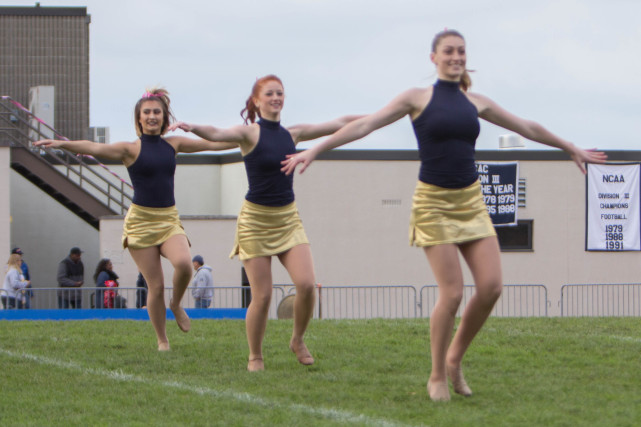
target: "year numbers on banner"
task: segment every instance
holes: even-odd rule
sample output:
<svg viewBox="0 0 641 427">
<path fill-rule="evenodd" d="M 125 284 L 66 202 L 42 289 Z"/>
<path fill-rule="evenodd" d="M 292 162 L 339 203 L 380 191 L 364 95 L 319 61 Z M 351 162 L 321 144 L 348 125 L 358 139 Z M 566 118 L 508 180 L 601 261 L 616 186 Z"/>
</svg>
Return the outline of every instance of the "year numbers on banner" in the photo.
<svg viewBox="0 0 641 427">
<path fill-rule="evenodd" d="M 606 233 L 618 232 L 619 233 L 623 232 L 623 225 L 606 225 L 606 230 L 605 228 Z"/>
<path fill-rule="evenodd" d="M 606 241 L 606 250 L 615 250 L 613 251 L 620 250 L 624 250 L 624 246 L 622 241 Z"/>
</svg>

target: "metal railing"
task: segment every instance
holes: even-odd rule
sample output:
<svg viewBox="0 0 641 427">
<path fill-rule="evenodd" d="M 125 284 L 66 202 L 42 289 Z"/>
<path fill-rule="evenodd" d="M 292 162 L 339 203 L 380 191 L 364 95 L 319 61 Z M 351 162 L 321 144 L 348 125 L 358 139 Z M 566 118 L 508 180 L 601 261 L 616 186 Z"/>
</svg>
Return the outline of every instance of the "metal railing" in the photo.
<svg viewBox="0 0 641 427">
<path fill-rule="evenodd" d="M 547 317 L 547 311 L 549 304 L 547 296 L 547 288 L 543 285 L 526 284 L 522 285 L 504 285 L 502 293 L 494 307 L 491 315 L 497 317 Z M 438 287 L 435 285 L 421 287 L 419 303 L 422 317 L 431 317 L 432 312 L 438 296 Z M 459 318 L 464 311 L 465 307 L 475 292 L 475 288 L 472 284 L 464 286 L 462 301 L 456 314 Z"/>
<path fill-rule="evenodd" d="M 25 308 L 27 304 L 26 295 L 20 293 L 18 298 L 17 298 L 5 290 L 0 288 L 0 300 L 1 302 L 0 309 L 20 309 Z"/>
<path fill-rule="evenodd" d="M 45 123 L 30 112 L 23 106 L 8 96 L 0 96 L 0 139 L 9 141 L 12 146 L 23 147 L 39 155 L 45 161 L 97 199 L 118 214 L 124 214 L 133 200 L 133 187 L 97 160 L 91 156 L 79 156 L 64 150 L 34 147 L 33 142 L 42 139 L 67 139 L 56 131 L 53 127 Z M 98 173 L 97 168 L 103 168 L 103 173 Z M 85 160 L 90 160 L 93 164 L 89 163 Z M 57 168 L 62 166 L 62 171 Z M 49 156 L 43 156 L 44 152 Z"/>
<path fill-rule="evenodd" d="M 387 318 L 413 318 L 417 317 L 416 289 L 412 286 L 320 286 L 315 317 L 326 319 L 340 319 Z"/>
<path fill-rule="evenodd" d="M 411 286 L 319 286 L 314 313 L 314 318 L 331 319 L 404 318 L 430 317 L 438 296 L 438 286 L 423 286 L 420 290 L 418 301 L 416 288 Z M 566 285 L 561 288 L 561 316 L 641 316 L 641 284 L 586 284 L 582 285 Z M 549 304 L 547 289 L 544 285 L 505 285 L 502 294 L 490 315 L 497 317 L 547 317 Z M 120 297 L 126 300 L 127 309 L 143 307 L 144 303 L 137 303 L 141 296 L 146 293 L 146 289 L 134 287 L 107 288 L 98 287 L 64 288 L 53 287 L 49 288 L 29 288 L 33 295 L 30 301 L 31 309 L 58 309 L 58 291 L 79 292 L 82 309 L 95 307 L 95 297 L 108 290 L 115 289 Z M 211 308 L 246 308 L 250 300 L 250 288 L 246 286 L 215 286 Z M 269 319 L 277 319 L 279 305 L 288 297 L 295 294 L 294 285 L 274 284 L 269 313 Z M 460 317 L 474 292 L 474 286 L 464 286 L 463 299 L 456 314 Z M 195 308 L 190 286 L 183 297 L 183 308 Z M 172 288 L 165 288 L 165 301 L 168 306 L 171 297 Z M 7 297 L 7 292 L 0 289 L 0 297 Z"/>
<path fill-rule="evenodd" d="M 641 316 L 641 284 L 571 284 L 565 285 L 561 288 L 561 316 L 615 316 L 619 317 L 630 316 Z"/>
</svg>

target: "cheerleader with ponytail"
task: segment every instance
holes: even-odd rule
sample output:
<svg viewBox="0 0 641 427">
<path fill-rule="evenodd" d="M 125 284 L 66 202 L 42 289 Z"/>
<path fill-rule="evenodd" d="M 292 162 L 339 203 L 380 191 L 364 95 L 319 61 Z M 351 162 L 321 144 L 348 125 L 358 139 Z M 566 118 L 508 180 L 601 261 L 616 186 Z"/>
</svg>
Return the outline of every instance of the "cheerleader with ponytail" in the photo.
<svg viewBox="0 0 641 427">
<path fill-rule="evenodd" d="M 235 243 L 231 256 L 238 255 L 243 264 L 250 283 L 252 298 L 246 317 L 246 329 L 249 351 L 247 370 L 252 371 L 264 370 L 262 344 L 265 332 L 272 293 L 271 259 L 276 256 L 287 270 L 296 288 L 294 307 L 294 325 L 289 347 L 302 365 L 311 365 L 315 361 L 304 342 L 304 335 L 313 313 L 315 294 L 315 278 L 310 247 L 300 219 L 294 198 L 293 179 L 280 171 L 281 163 L 287 156 L 296 152 L 296 144 L 331 134 L 360 116 L 345 116 L 330 122 L 283 127 L 280 122 L 285 99 L 283 82 L 276 75 L 267 75 L 256 81 L 241 113 L 245 124 L 226 129 L 217 128 L 212 126 L 176 123 L 170 129 L 181 129 L 212 141 L 227 141 L 237 143 L 243 156 L 249 183 L 249 189 L 239 215 Z"/>
<path fill-rule="evenodd" d="M 136 103 L 134 110 L 135 128 L 138 138 L 131 142 L 120 142 L 105 144 L 85 140 L 77 141 L 40 140 L 34 145 L 49 148 L 62 148 L 75 153 L 91 155 L 100 158 L 121 161 L 127 168 L 134 190 L 133 201 L 126 214 L 122 240 L 123 248 L 127 248 L 148 285 L 147 308 L 151 322 L 156 332 L 158 351 L 168 351 L 170 347 L 166 332 L 166 308 L 164 296 L 164 281 L 160 257 L 168 258 L 174 269 L 172 297 L 170 301 L 170 307 L 181 330 L 188 333 L 191 321 L 181 305 L 182 298 L 190 281 L 192 268 L 189 242 L 180 221 L 174 198 L 174 175 L 176 167 L 176 154 L 234 148 L 235 144 L 192 139 L 181 136 L 164 136 L 173 120 L 168 92 L 160 87 L 145 91 Z"/>
</svg>

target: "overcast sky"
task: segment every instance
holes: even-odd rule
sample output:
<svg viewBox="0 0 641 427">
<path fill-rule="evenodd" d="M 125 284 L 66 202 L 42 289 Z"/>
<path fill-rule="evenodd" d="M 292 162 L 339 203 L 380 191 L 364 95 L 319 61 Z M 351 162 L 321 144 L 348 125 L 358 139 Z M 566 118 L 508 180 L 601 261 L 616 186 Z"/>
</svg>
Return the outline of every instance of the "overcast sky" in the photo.
<svg viewBox="0 0 641 427">
<path fill-rule="evenodd" d="M 256 78 L 273 72 L 283 80 L 287 99 L 281 119 L 283 125 L 320 122 L 347 114 L 365 114 L 378 110 L 406 88 L 431 85 L 436 77 L 429 55 L 431 41 L 435 33 L 446 28 L 459 30 L 466 37 L 468 68 L 474 69 L 472 90 L 488 96 L 513 113 L 539 122 L 552 131 L 584 148 L 641 150 L 641 0 L 441 0 L 224 0 L 74 0 L 58 1 L 40 0 L 41 6 L 86 6 L 90 17 L 90 125 L 110 127 L 111 142 L 135 140 L 132 108 L 147 87 L 161 85 L 170 91 L 174 113 L 179 120 L 226 127 L 241 123 L 239 114 Z M 412 149 L 417 146 L 407 118 L 344 148 Z M 508 132 L 483 121 L 477 149 L 498 149 L 498 136 Z M 34 1 L 12 0 L 6 6 L 34 6 Z M 539 149 L 544 146 L 528 141 L 527 148 Z"/>
</svg>

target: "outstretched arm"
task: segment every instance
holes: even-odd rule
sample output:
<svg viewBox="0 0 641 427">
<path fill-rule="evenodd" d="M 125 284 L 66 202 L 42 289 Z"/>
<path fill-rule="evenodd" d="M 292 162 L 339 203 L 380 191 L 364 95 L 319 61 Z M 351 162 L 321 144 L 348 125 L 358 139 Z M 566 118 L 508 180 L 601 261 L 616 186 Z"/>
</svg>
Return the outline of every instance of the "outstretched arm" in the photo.
<svg viewBox="0 0 641 427">
<path fill-rule="evenodd" d="M 287 156 L 287 159 L 281 162 L 283 166 L 280 170 L 288 175 L 292 174 L 299 163 L 303 163 L 299 173 L 303 173 L 306 169 L 320 153 L 348 143 L 361 138 L 380 128 L 388 125 L 413 112 L 416 107 L 416 100 L 419 95 L 419 89 L 411 89 L 398 96 L 382 109 L 370 115 L 364 116 L 347 124 L 326 140 L 305 151 L 295 154 Z"/>
<path fill-rule="evenodd" d="M 334 120 L 318 124 L 301 124 L 292 126 L 288 128 L 293 139 L 296 144 L 302 141 L 306 141 L 333 134 L 347 124 L 353 121 L 364 117 L 364 115 L 347 115 Z"/>
<path fill-rule="evenodd" d="M 65 149 L 74 153 L 89 155 L 106 159 L 123 161 L 129 156 L 131 156 L 133 144 L 128 142 L 122 142 L 106 144 L 102 143 L 98 143 L 86 140 L 68 141 L 45 139 L 34 143 L 35 146 L 47 148 L 60 148 Z"/>
<path fill-rule="evenodd" d="M 476 104 L 479 109 L 479 116 L 487 121 L 517 133 L 526 138 L 546 145 L 562 149 L 570 155 L 572 159 L 578 166 L 582 173 L 586 173 L 584 163 L 604 163 L 607 159 L 607 155 L 600 151 L 594 149 L 586 150 L 578 147 L 554 134 L 536 122 L 518 117 L 499 106 L 495 102 L 484 96 L 477 94 L 469 94 L 471 100 Z"/>
<path fill-rule="evenodd" d="M 227 129 L 223 129 L 212 126 L 192 124 L 181 122 L 177 122 L 169 126 L 168 130 L 172 131 L 180 129 L 186 132 L 190 132 L 205 140 L 209 141 L 209 145 L 205 145 L 207 141 L 199 142 L 190 148 L 207 147 L 202 149 L 191 151 L 183 151 L 190 152 L 208 150 L 214 150 L 214 151 L 240 147 L 242 151 L 250 140 L 249 134 L 251 126 L 237 126 Z"/>
<path fill-rule="evenodd" d="M 204 151 L 219 151 L 231 149 L 240 147 L 238 143 L 228 142 L 214 142 L 203 139 L 196 139 L 179 136 L 170 136 L 165 139 L 175 147 L 176 152 L 188 153 L 192 153 Z"/>
</svg>

